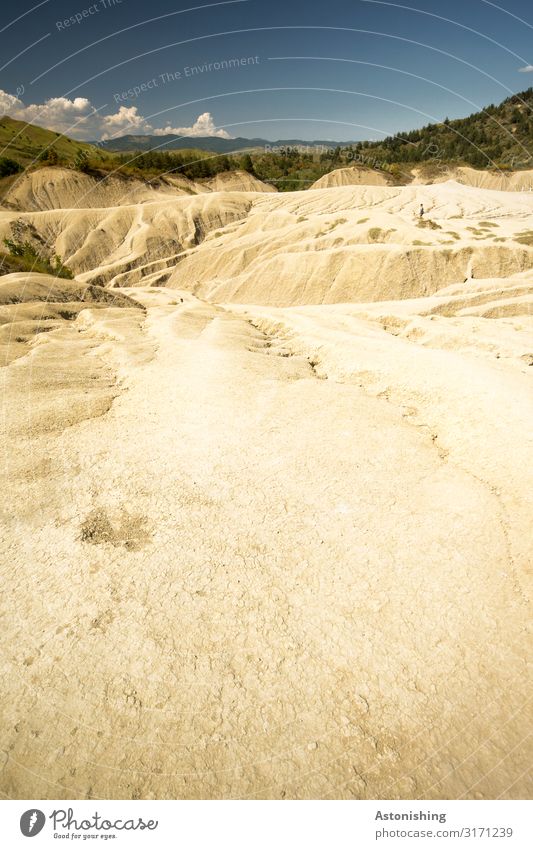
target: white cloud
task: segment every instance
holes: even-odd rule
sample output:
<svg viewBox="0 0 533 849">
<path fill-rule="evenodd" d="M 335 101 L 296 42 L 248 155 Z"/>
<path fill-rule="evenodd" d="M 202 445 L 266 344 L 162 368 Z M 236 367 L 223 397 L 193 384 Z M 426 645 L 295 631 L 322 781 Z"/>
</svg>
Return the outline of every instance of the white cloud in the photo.
<svg viewBox="0 0 533 849">
<path fill-rule="evenodd" d="M 8 114 L 15 118 L 14 111 L 24 107 L 23 103 L 16 97 L 0 89 L 0 114 L 3 115 Z"/>
<path fill-rule="evenodd" d="M 163 135 L 171 133 L 187 136 L 216 136 L 224 138 L 231 138 L 226 131 L 217 129 L 210 112 L 206 112 L 199 116 L 191 127 L 155 129 L 138 111 L 137 107 L 120 106 L 117 112 L 108 114 L 98 112 L 87 98 L 77 97 L 72 100 L 64 97 L 51 98 L 40 104 L 25 105 L 19 98 L 0 89 L 0 115 L 8 115 L 14 119 L 36 124 L 78 139 L 106 139 L 130 133 Z"/>
<path fill-rule="evenodd" d="M 121 106 L 116 113 L 108 115 L 100 116 L 101 128 L 100 133 L 101 139 L 106 139 L 115 136 L 137 132 L 151 132 L 152 128 L 138 112 L 136 106 L 129 107 Z"/>
<path fill-rule="evenodd" d="M 164 128 L 158 128 L 153 131 L 153 135 L 162 135 L 173 134 L 185 136 L 214 136 L 228 139 L 232 137 L 223 129 L 217 129 L 210 112 L 205 112 L 198 117 L 194 124 L 190 127 L 172 127 L 169 125 Z"/>
<path fill-rule="evenodd" d="M 78 97 L 72 100 L 64 97 L 51 98 L 42 104 L 34 104 L 26 105 L 18 98 L 0 89 L 0 113 L 8 115 L 16 119 L 31 123 L 35 123 L 60 132 L 66 131 L 79 121 L 83 122 L 80 126 L 85 130 L 86 122 L 96 114 L 94 108 L 86 98 Z"/>
<path fill-rule="evenodd" d="M 519 68 L 519 72 L 524 73 L 532 73 L 533 71 L 533 65 L 526 65 L 525 67 Z"/>
</svg>

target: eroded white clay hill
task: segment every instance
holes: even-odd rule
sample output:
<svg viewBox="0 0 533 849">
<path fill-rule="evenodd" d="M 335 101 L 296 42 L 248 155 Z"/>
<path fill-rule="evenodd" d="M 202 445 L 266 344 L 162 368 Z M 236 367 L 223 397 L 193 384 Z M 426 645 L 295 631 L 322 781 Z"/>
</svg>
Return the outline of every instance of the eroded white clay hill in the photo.
<svg viewBox="0 0 533 849">
<path fill-rule="evenodd" d="M 289 194 L 218 191 L 192 195 L 140 187 L 130 200 L 114 184 L 89 191 L 29 185 L 0 210 L 0 236 L 30 241 L 43 252 L 60 254 L 77 275 L 72 282 L 30 273 L 0 276 L 0 354 L 2 358 L 3 531 L 2 792 L 12 798 L 523 798 L 530 796 L 528 641 L 533 502 L 533 261 L 533 195 L 480 189 L 449 182 L 431 186 L 343 186 Z"/>
</svg>

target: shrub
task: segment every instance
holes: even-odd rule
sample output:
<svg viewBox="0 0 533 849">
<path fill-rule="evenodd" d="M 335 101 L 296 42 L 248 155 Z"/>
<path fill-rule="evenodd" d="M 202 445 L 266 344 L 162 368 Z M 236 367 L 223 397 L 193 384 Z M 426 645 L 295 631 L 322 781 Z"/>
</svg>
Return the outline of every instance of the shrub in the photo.
<svg viewBox="0 0 533 849">
<path fill-rule="evenodd" d="M 513 237 L 515 241 L 522 245 L 529 246 L 533 246 L 533 231 L 523 231 Z"/>
<path fill-rule="evenodd" d="M 74 161 L 74 168 L 79 171 L 83 173 L 88 173 L 90 169 L 90 166 L 87 154 L 84 150 L 78 148 L 77 154 Z"/>
<path fill-rule="evenodd" d="M 43 150 L 39 157 L 39 160 L 46 163 L 50 165 L 57 165 L 59 161 L 59 157 L 57 151 L 52 147 Z"/>
<path fill-rule="evenodd" d="M 368 230 L 368 237 L 370 241 L 375 243 L 377 242 L 384 243 L 388 236 L 397 231 L 392 228 L 388 230 L 384 230 L 381 228 L 375 227 Z"/>
<path fill-rule="evenodd" d="M 8 250 L 10 255 L 14 260 L 20 271 L 27 271 L 48 274 L 67 279 L 73 279 L 73 274 L 72 270 L 63 264 L 61 258 L 56 254 L 52 260 L 39 254 L 30 242 L 18 242 L 8 239 L 4 239 L 4 243 Z"/>
<path fill-rule="evenodd" d="M 420 228 L 426 228 L 434 230 L 443 229 L 438 224 L 430 219 L 419 219 L 417 226 Z"/>
<path fill-rule="evenodd" d="M 0 177 L 9 176 L 20 172 L 24 169 L 19 163 L 9 158 L 5 157 L 0 157 Z"/>
</svg>

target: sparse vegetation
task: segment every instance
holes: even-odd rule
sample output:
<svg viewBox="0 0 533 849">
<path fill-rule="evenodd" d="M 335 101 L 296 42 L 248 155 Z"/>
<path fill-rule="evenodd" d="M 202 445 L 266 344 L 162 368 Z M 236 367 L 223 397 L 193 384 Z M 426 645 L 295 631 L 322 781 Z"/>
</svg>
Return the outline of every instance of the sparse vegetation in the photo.
<svg viewBox="0 0 533 849">
<path fill-rule="evenodd" d="M 533 229 L 528 231 L 524 231 L 518 234 L 513 237 L 515 241 L 522 245 L 533 246 Z"/>
<path fill-rule="evenodd" d="M 431 219 L 420 219 L 417 225 L 419 228 L 423 228 L 435 230 L 439 230 L 443 228 Z"/>
<path fill-rule="evenodd" d="M 395 229 L 384 230 L 378 227 L 374 227 L 369 230 L 367 235 L 370 242 L 381 243 L 385 242 L 388 235 L 397 231 L 393 230 Z"/>
<path fill-rule="evenodd" d="M 20 271 L 43 273 L 71 280 L 74 276 L 70 268 L 63 264 L 61 258 L 56 255 L 51 259 L 39 254 L 35 247 L 29 242 L 18 242 L 7 238 L 3 240 L 8 252 L 0 256 L 0 273 L 5 274 Z"/>
<path fill-rule="evenodd" d="M 346 223 L 347 219 L 343 218 L 339 218 L 330 223 L 326 226 L 324 230 L 317 234 L 317 236 L 322 236 L 327 234 L 337 227 L 345 223 Z"/>
</svg>

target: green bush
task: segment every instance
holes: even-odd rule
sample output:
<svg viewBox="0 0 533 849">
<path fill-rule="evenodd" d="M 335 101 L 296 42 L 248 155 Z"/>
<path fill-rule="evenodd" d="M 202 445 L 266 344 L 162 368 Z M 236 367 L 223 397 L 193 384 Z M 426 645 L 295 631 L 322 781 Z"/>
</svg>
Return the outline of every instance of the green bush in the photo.
<svg viewBox="0 0 533 849">
<path fill-rule="evenodd" d="M 8 239 L 4 239 L 4 243 L 8 250 L 10 256 L 20 271 L 25 271 L 42 273 L 52 275 L 66 279 L 73 279 L 73 274 L 72 270 L 63 264 L 61 258 L 56 254 L 52 260 L 48 258 L 41 256 L 29 242 L 18 242 Z"/>
<path fill-rule="evenodd" d="M 5 157 L 0 157 L 0 177 L 4 177 L 19 173 L 23 170 L 23 167 L 17 162 L 9 158 Z"/>
<path fill-rule="evenodd" d="M 79 171 L 83 173 L 88 173 L 90 170 L 90 165 L 87 153 L 83 149 L 78 149 L 77 154 L 74 161 L 74 168 Z"/>
<path fill-rule="evenodd" d="M 39 161 L 43 162 L 49 165 L 58 165 L 59 161 L 59 157 L 57 152 L 54 147 L 50 147 L 43 150 L 39 157 Z"/>
</svg>

